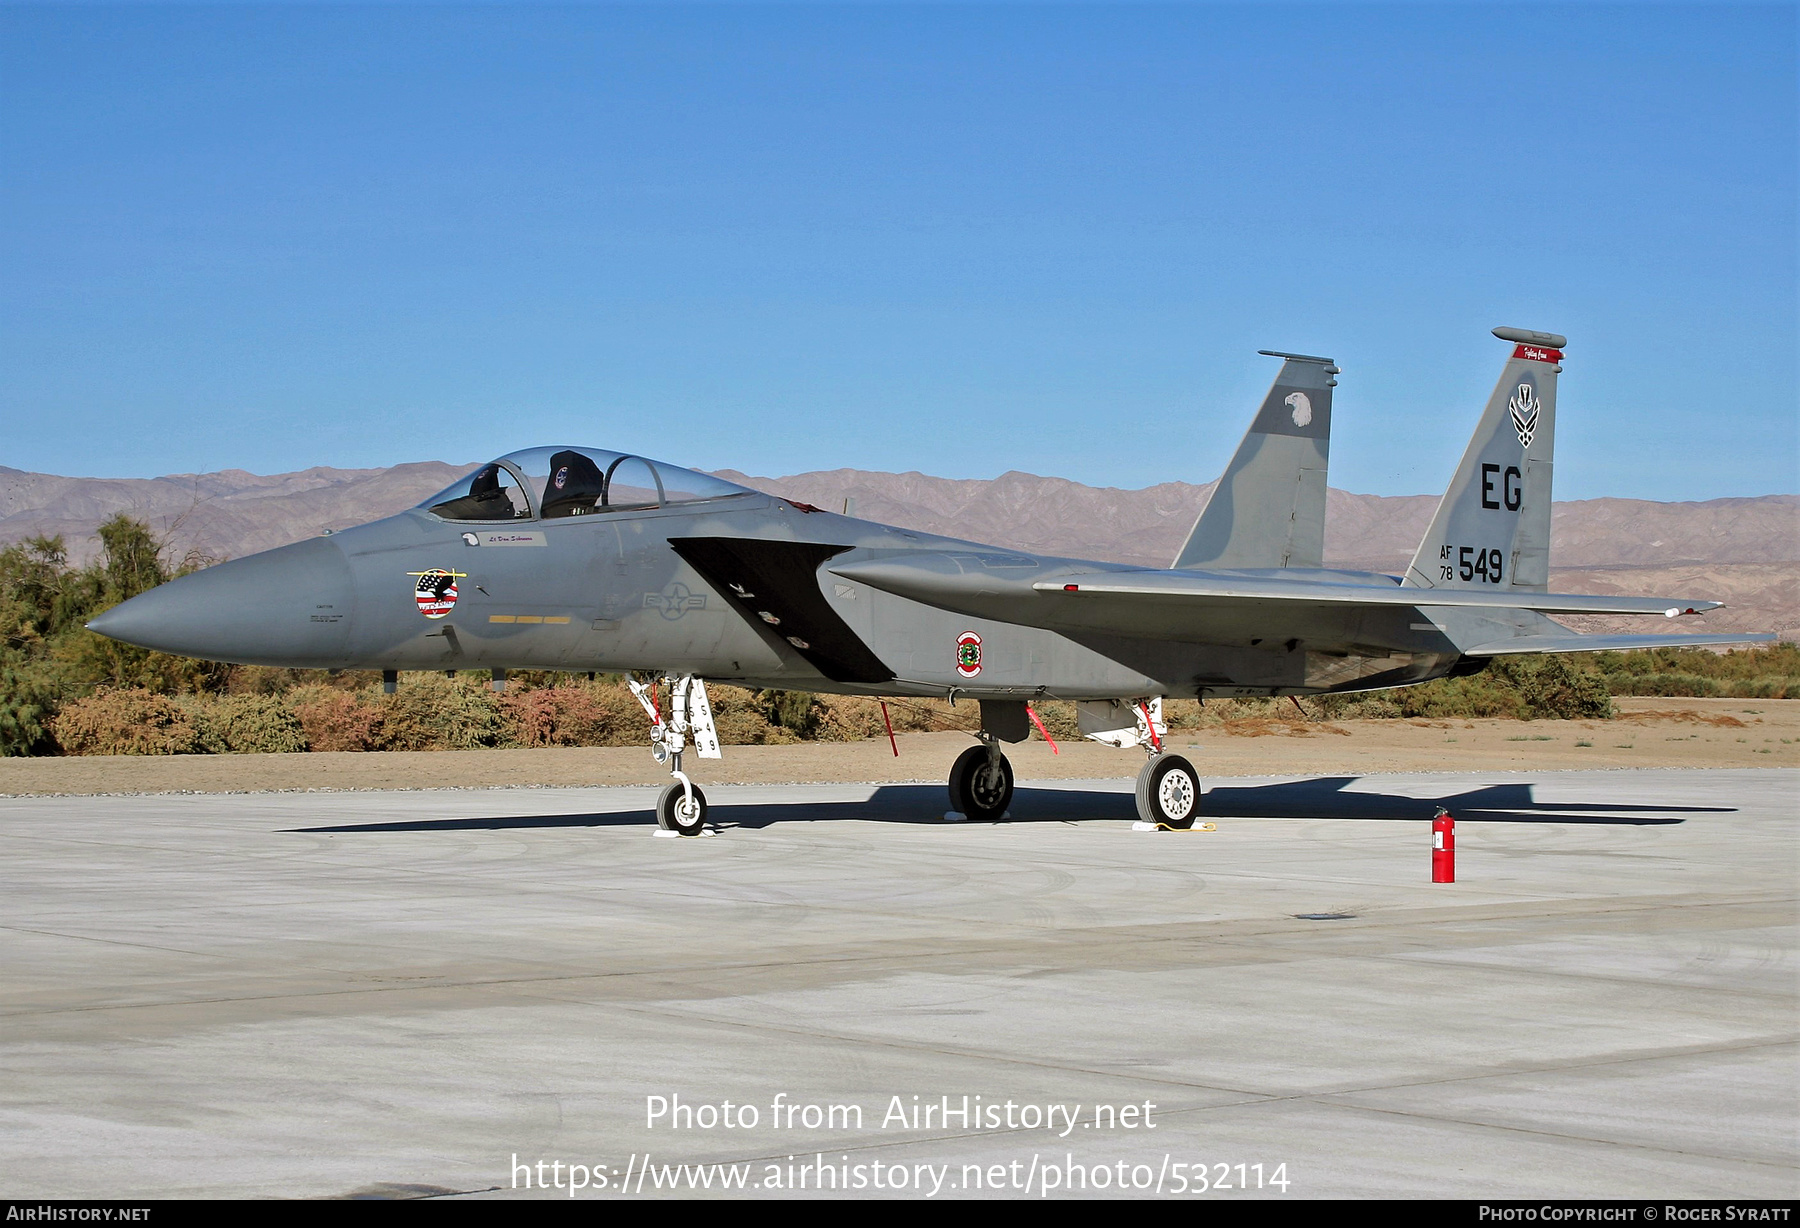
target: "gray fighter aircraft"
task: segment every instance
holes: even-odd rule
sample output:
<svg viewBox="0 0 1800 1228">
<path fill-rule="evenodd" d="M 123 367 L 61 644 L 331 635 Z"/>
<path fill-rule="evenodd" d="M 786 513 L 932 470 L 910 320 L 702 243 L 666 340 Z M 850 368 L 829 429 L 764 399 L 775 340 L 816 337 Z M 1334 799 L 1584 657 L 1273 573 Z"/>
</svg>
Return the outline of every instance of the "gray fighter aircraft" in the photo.
<svg viewBox="0 0 1800 1228">
<path fill-rule="evenodd" d="M 694 835 L 707 821 L 705 794 L 681 768 L 689 738 L 702 758 L 720 756 L 704 682 L 885 697 L 951 696 L 979 701 L 982 728 L 949 772 L 950 817 L 1004 818 L 1014 787 L 1003 744 L 1028 738 L 1034 699 L 1074 700 L 1084 735 L 1148 754 L 1136 788 L 1141 823 L 1184 829 L 1200 811 L 1201 780 L 1190 761 L 1165 749 L 1164 697 L 1301 696 L 1402 686 L 1476 671 L 1501 654 L 1767 641 L 1771 636 L 1578 635 L 1550 619 L 1551 613 L 1693 615 L 1720 604 L 1686 599 L 1561 595 L 1547 592 L 1556 383 L 1564 337 L 1496 327 L 1514 347 L 1447 492 L 1404 577 L 1325 569 L 1323 551 L 1331 406 L 1338 368 L 1327 358 L 1262 351 L 1284 362 L 1238 450 L 1169 570 L 1026 554 L 857 520 L 641 457 L 582 447 L 540 447 L 497 458 L 419 506 L 386 519 L 204 569 L 133 598 L 89 623 L 97 633 L 164 652 L 232 663 L 382 671 L 390 691 L 400 670 L 490 669 L 497 688 L 512 669 L 625 672 L 652 722 L 652 751 L 674 776 L 656 812 L 664 830 Z"/>
</svg>

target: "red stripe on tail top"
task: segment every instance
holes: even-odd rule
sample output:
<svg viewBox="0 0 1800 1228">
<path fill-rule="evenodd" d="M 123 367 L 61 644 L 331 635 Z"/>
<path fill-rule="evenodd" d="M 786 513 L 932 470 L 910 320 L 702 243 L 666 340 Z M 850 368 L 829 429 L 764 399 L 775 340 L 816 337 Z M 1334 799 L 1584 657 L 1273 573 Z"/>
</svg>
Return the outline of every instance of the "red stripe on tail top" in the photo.
<svg viewBox="0 0 1800 1228">
<path fill-rule="evenodd" d="M 1563 353 L 1559 350 L 1525 344 L 1521 344 L 1516 347 L 1513 355 L 1514 359 L 1523 359 L 1544 362 L 1560 363 L 1563 359 Z"/>
</svg>

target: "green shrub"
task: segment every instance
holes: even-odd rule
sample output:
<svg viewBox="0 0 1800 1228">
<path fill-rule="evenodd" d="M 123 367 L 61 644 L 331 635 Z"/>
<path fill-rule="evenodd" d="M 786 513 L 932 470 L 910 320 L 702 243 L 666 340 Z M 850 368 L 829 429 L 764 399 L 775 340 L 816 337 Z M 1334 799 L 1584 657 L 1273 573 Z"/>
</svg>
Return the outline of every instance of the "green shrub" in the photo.
<svg viewBox="0 0 1800 1228">
<path fill-rule="evenodd" d="M 822 713 L 819 698 L 812 693 L 777 690 L 765 690 L 755 694 L 769 725 L 785 729 L 797 739 L 811 738 L 818 729 Z"/>
<path fill-rule="evenodd" d="M 1648 674 L 1620 675 L 1606 679 L 1612 695 L 1684 697 L 1716 697 L 1725 693 L 1725 687 L 1715 679 L 1695 674 L 1671 672 Z"/>
<path fill-rule="evenodd" d="M 55 705 L 56 690 L 50 679 L 20 662 L 0 663 L 0 755 L 26 755 L 52 753 L 57 746 L 51 728 Z"/>
<path fill-rule="evenodd" d="M 77 755 L 193 753 L 201 749 L 196 728 L 188 713 L 173 700 L 140 688 L 121 690 L 104 690 L 64 705 L 54 718 L 51 726 L 57 741 L 65 753 Z"/>
<path fill-rule="evenodd" d="M 1580 670 L 1563 656 L 1527 654 L 1494 658 L 1485 670 L 1472 676 L 1440 679 L 1394 693 L 1402 714 L 1407 717 L 1452 718 L 1508 717 L 1518 719 L 1611 719 L 1614 714 L 1609 688 L 1601 676 Z"/>
<path fill-rule="evenodd" d="M 293 753 L 308 750 L 308 739 L 302 723 L 288 703 L 281 697 L 269 694 L 239 694 L 235 695 L 186 697 L 180 702 L 195 725 L 200 750 L 209 753 Z"/>
<path fill-rule="evenodd" d="M 405 675 L 396 694 L 385 697 L 378 747 L 385 750 L 429 750 L 470 749 L 495 745 L 502 729 L 497 698 L 481 678 L 449 678 L 437 673 Z"/>
<path fill-rule="evenodd" d="M 1569 658 L 1577 668 L 1603 676 L 1612 694 L 1644 696 L 1708 696 L 1750 698 L 1774 698 L 1800 696 L 1800 643 L 1783 642 L 1717 653 L 1701 648 L 1664 648 L 1645 651 L 1575 654 Z"/>
<path fill-rule="evenodd" d="M 1733 684 L 1730 694 L 1735 698 L 1780 699 L 1800 698 L 1800 677 L 1766 675 Z"/>
</svg>

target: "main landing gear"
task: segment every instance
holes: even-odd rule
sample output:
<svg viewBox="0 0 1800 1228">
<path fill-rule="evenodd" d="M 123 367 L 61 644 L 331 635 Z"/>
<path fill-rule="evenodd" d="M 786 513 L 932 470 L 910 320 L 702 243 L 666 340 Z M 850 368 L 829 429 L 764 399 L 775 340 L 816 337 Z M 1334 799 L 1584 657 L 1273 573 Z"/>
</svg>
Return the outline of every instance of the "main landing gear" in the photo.
<svg viewBox="0 0 1800 1228">
<path fill-rule="evenodd" d="M 629 680 L 628 686 L 651 720 L 651 751 L 658 764 L 667 764 L 675 781 L 665 788 L 657 803 L 656 814 L 660 834 L 694 836 L 705 828 L 707 809 L 705 794 L 682 770 L 682 753 L 690 734 L 700 758 L 722 758 L 715 726 L 703 681 L 689 674 L 677 677 L 663 676 L 669 684 L 669 715 L 666 721 L 657 702 L 659 678 L 644 682 Z"/>
<path fill-rule="evenodd" d="M 1191 763 L 1183 756 L 1152 750 L 1151 756 L 1140 771 L 1136 786 L 1136 806 L 1140 822 L 1158 829 L 1187 830 L 1192 828 L 1200 811 L 1201 780 Z"/>
<path fill-rule="evenodd" d="M 1138 822 L 1134 825 L 1141 830 L 1191 830 L 1200 812 L 1201 781 L 1192 764 L 1183 756 L 1168 753 L 1164 741 L 1167 731 L 1160 698 L 1129 701 L 1089 701 L 1076 705 L 1083 733 L 1094 740 L 1122 748 L 1141 747 L 1149 756 L 1137 779 L 1135 793 Z"/>
<path fill-rule="evenodd" d="M 984 730 L 979 735 L 983 744 L 966 749 L 953 764 L 948 781 L 951 810 L 945 817 L 952 820 L 998 821 L 1007 817 L 1007 809 L 1014 794 L 1014 777 L 1010 762 L 1000 750 L 996 738 Z"/>
</svg>

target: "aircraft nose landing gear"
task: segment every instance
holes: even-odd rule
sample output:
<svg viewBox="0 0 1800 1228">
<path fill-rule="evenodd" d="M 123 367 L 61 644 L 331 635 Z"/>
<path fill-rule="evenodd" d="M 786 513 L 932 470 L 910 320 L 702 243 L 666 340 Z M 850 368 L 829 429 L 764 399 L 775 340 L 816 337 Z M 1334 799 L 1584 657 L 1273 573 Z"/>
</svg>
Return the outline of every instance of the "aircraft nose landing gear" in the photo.
<svg viewBox="0 0 1800 1228">
<path fill-rule="evenodd" d="M 682 753 L 690 733 L 701 758 L 721 758 L 721 754 L 710 705 L 702 680 L 688 675 L 670 678 L 670 715 L 666 722 L 656 701 L 656 681 L 644 682 L 629 680 L 628 685 L 651 720 L 651 751 L 658 764 L 667 764 L 675 780 L 661 793 L 655 810 L 660 834 L 698 836 L 705 828 L 707 812 L 706 796 L 682 770 Z"/>
</svg>

